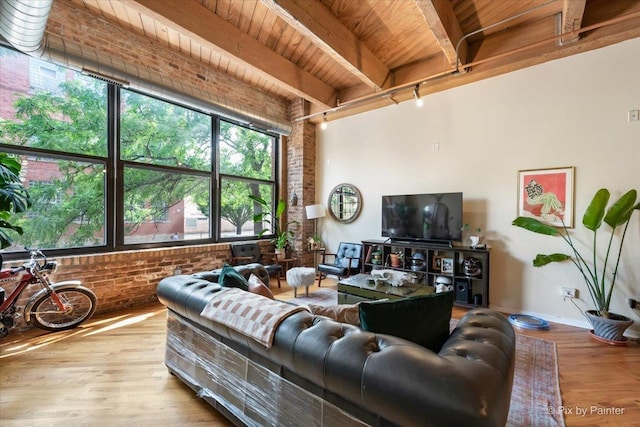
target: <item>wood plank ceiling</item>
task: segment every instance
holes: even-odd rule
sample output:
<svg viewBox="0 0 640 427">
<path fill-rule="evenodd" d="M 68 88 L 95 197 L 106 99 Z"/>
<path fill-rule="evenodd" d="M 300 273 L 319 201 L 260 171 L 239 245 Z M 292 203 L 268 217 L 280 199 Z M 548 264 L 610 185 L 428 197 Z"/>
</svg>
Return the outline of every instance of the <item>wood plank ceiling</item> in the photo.
<svg viewBox="0 0 640 427">
<path fill-rule="evenodd" d="M 640 0 L 71 0 L 75 5 L 139 35 L 147 37 L 271 95 L 290 101 L 301 97 L 309 102 L 309 119 L 316 123 L 324 116 L 331 119 L 377 108 L 410 99 L 417 84 L 422 95 L 640 36 Z"/>
</svg>

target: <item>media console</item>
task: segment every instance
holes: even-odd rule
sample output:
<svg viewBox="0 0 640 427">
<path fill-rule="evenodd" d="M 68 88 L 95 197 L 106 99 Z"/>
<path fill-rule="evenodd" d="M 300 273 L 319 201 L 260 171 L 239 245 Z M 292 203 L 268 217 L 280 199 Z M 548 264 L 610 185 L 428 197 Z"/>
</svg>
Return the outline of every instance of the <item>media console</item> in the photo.
<svg viewBox="0 0 640 427">
<path fill-rule="evenodd" d="M 374 269 L 386 268 L 415 274 L 418 285 L 435 287 L 439 282 L 445 286 L 450 283 L 455 293 L 455 305 L 469 307 L 489 307 L 490 248 L 477 249 L 466 246 L 456 246 L 450 247 L 437 244 L 381 240 L 364 240 L 363 245 L 363 252 L 362 273 L 369 273 Z"/>
</svg>

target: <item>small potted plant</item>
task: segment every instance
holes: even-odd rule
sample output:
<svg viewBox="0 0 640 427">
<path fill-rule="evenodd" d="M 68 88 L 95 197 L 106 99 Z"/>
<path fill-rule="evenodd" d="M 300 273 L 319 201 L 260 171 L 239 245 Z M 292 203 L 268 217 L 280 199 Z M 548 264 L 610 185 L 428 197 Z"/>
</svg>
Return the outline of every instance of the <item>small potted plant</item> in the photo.
<svg viewBox="0 0 640 427">
<path fill-rule="evenodd" d="M 270 205 L 264 199 L 250 194 L 249 198 L 262 206 L 262 212 L 254 215 L 253 218 L 254 222 L 265 223 L 269 224 L 273 226 L 273 232 L 274 236 L 271 241 L 274 245 L 276 254 L 280 255 L 285 253 L 289 242 L 295 236 L 293 231 L 289 229 L 289 225 L 298 224 L 298 221 L 288 221 L 281 226 L 281 218 L 286 209 L 286 202 L 283 200 L 279 200 L 275 212 L 271 212 Z M 271 230 L 263 228 L 258 235 L 258 239 Z"/>
<path fill-rule="evenodd" d="M 571 261 L 583 277 L 595 309 L 585 311 L 585 316 L 593 326 L 593 334 L 602 340 L 616 343 L 624 341 L 623 333 L 633 322 L 629 317 L 610 312 L 610 302 L 615 285 L 626 232 L 634 210 L 640 210 L 640 203 L 636 204 L 637 192 L 634 188 L 623 195 L 607 209 L 610 193 L 607 189 L 599 189 L 584 213 L 582 224 L 593 233 L 591 252 L 588 256 L 582 254 L 575 245 L 566 227 L 556 228 L 529 217 L 517 217 L 512 224 L 536 233 L 553 236 L 560 236 L 568 245 L 571 251 L 570 255 L 558 253 L 548 255 L 538 254 L 533 261 L 534 266 L 539 267 L 554 262 Z M 604 221 L 609 227 L 608 245 L 604 254 L 600 253 L 597 246 L 597 234 Z M 624 227 L 616 246 L 614 243 L 618 227 Z"/>
<path fill-rule="evenodd" d="M 310 250 L 318 249 L 321 248 L 321 241 L 319 237 L 317 236 L 313 236 L 308 239 L 308 246 Z"/>
</svg>

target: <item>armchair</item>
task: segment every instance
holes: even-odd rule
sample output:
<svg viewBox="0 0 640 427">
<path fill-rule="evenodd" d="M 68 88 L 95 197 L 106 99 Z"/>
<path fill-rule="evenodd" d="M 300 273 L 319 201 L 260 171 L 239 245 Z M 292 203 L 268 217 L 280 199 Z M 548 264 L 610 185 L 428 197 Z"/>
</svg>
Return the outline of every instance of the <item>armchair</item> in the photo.
<svg viewBox="0 0 640 427">
<path fill-rule="evenodd" d="M 257 242 L 252 242 L 248 243 L 237 243 L 231 245 L 232 259 L 232 265 L 241 265 L 253 263 L 258 263 L 263 265 L 270 276 L 275 275 L 277 280 L 278 288 L 281 288 L 280 280 L 280 276 L 283 269 L 281 264 L 278 263 L 278 255 L 275 253 L 261 253 L 260 248 Z"/>
<path fill-rule="evenodd" d="M 352 270 L 356 271 L 360 269 L 360 263 L 362 252 L 362 245 L 358 243 L 353 243 L 341 242 L 335 254 L 323 252 L 322 256 L 322 260 L 317 267 L 319 275 L 318 282 L 318 286 L 321 287 L 321 280 L 329 274 L 338 276 L 338 280 L 350 275 Z M 326 257 L 333 257 L 333 263 L 327 263 Z"/>
</svg>

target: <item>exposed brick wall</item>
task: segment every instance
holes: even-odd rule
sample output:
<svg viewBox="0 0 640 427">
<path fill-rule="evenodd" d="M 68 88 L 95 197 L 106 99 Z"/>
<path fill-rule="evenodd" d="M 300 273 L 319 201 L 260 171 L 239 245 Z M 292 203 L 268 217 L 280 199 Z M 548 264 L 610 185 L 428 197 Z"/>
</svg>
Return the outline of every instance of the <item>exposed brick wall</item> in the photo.
<svg viewBox="0 0 640 427">
<path fill-rule="evenodd" d="M 315 204 L 315 194 L 316 190 L 315 177 L 316 149 L 315 126 L 307 121 L 292 122 L 293 128 L 287 144 L 288 173 L 287 178 L 290 190 L 294 189 L 299 199 L 297 208 L 289 208 L 290 218 L 294 218 L 300 222 L 301 233 L 296 235 L 296 245 L 302 265 L 310 266 L 314 264 L 313 253 L 305 251 L 308 239 L 313 236 L 314 222 L 306 219 L 305 206 Z M 290 117 L 300 117 L 308 114 L 308 103 L 302 99 L 290 103 Z"/>
<path fill-rule="evenodd" d="M 269 96 L 269 95 L 191 58 L 188 53 L 176 52 L 161 43 L 137 34 L 113 24 L 101 17 L 95 17 L 69 0 L 57 0 L 53 4 L 50 16 L 47 22 L 46 33 L 47 41 L 50 46 L 60 50 L 64 49 L 78 56 L 82 55 L 91 61 L 105 61 L 105 65 L 125 71 L 123 64 L 132 64 L 153 75 L 166 77 L 190 86 L 196 96 L 200 92 L 205 93 L 217 100 L 219 104 L 231 109 L 254 111 L 260 116 L 267 116 L 283 121 L 288 121 L 287 101 Z"/>
<path fill-rule="evenodd" d="M 58 270 L 53 278 L 55 282 L 70 280 L 79 280 L 87 287 L 96 293 L 98 300 L 97 313 L 108 312 L 141 305 L 156 300 L 156 286 L 161 279 L 174 274 L 174 270 L 179 269 L 183 275 L 220 268 L 226 262 L 231 263 L 230 243 L 218 244 L 145 250 L 50 258 L 58 262 Z M 37 286 L 32 286 L 25 291 L 18 302 L 18 306 L 23 307 L 33 293 L 41 289 Z M 272 252 L 272 246 L 266 241 L 260 243 L 263 252 Z M 3 268 L 21 265 L 23 261 L 5 262 Z M 25 327 L 21 317 L 16 326 L 21 329 Z M 7 295 L 13 287 L 5 286 Z"/>
</svg>

